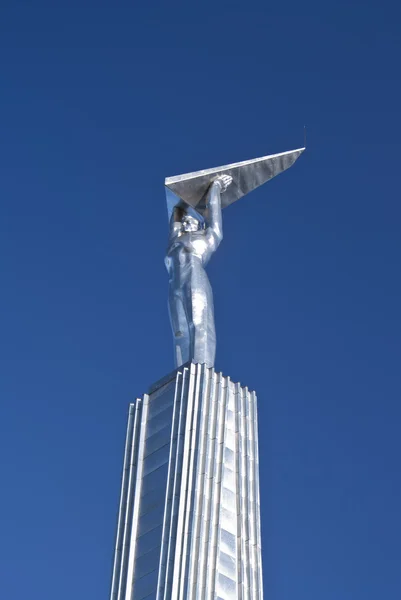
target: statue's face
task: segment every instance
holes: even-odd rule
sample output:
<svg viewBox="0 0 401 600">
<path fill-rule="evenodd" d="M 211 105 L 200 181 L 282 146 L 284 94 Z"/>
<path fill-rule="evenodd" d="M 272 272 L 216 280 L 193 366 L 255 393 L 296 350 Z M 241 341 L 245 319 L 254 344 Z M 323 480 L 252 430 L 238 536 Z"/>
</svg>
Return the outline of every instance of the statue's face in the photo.
<svg viewBox="0 0 401 600">
<path fill-rule="evenodd" d="M 199 221 L 195 218 L 189 215 L 185 215 L 182 219 L 182 227 L 183 231 L 188 232 L 193 232 L 198 231 L 199 227 Z"/>
</svg>

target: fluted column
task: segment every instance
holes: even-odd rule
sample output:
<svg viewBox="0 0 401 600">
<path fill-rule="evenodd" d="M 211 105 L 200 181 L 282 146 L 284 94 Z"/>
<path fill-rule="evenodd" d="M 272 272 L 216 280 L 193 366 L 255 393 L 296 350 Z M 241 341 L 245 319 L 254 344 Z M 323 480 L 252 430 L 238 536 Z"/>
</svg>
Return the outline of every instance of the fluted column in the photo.
<svg viewBox="0 0 401 600">
<path fill-rule="evenodd" d="M 256 394 L 202 364 L 188 363 L 151 388 L 149 393 L 130 406 L 111 595 L 111 600 L 260 600 L 263 596 L 262 586 Z"/>
</svg>

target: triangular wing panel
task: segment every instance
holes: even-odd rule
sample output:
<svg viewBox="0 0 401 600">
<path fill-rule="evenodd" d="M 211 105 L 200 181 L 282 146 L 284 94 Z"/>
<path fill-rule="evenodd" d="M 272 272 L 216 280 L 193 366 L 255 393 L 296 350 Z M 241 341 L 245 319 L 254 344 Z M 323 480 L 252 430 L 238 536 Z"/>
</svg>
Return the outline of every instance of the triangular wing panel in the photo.
<svg viewBox="0 0 401 600">
<path fill-rule="evenodd" d="M 181 200 L 201 214 L 205 211 L 204 199 L 211 182 L 219 175 L 228 174 L 233 178 L 233 182 L 222 196 L 222 208 L 226 207 L 282 172 L 292 166 L 305 148 L 295 150 L 222 166 L 214 168 L 167 178 L 165 181 L 168 209 L 170 215 L 173 207 L 178 204 Z"/>
</svg>

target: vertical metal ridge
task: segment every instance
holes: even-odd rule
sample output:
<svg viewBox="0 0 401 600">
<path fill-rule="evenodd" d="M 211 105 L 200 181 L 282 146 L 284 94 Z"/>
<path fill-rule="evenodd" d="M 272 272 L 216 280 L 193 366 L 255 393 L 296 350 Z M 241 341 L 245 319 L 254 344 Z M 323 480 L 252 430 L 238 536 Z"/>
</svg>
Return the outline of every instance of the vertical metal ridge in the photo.
<svg viewBox="0 0 401 600">
<path fill-rule="evenodd" d="M 185 493 L 184 504 L 182 510 L 184 519 L 183 520 L 182 550 L 180 560 L 181 566 L 179 599 L 186 597 L 188 577 L 187 571 L 189 554 L 188 547 L 190 540 L 190 526 L 193 516 L 191 508 L 193 492 L 193 466 L 195 442 L 193 438 L 196 437 L 197 425 L 197 411 L 198 399 L 197 395 L 198 379 L 198 365 L 194 365 L 191 369 L 191 402 L 189 418 L 187 422 L 186 432 L 187 446 L 186 458 L 187 460 L 185 472 L 186 476 L 185 481 Z"/>
<path fill-rule="evenodd" d="M 187 600 L 195 600 L 198 580 L 198 565 L 200 552 L 202 520 L 202 515 L 205 498 L 204 499 L 205 477 L 205 464 L 206 454 L 205 447 L 207 444 L 207 421 L 209 405 L 208 401 L 210 374 L 209 369 L 204 365 L 198 365 L 197 368 L 198 379 L 197 384 L 198 411 L 196 445 L 194 449 L 193 494 L 190 510 L 192 511 L 193 519 L 190 531 L 191 536 L 190 543 L 190 551 L 188 563 L 188 571 Z"/>
<path fill-rule="evenodd" d="M 239 553 L 240 583 L 240 599 L 245 600 L 246 598 L 245 592 L 246 580 L 245 572 L 246 568 L 245 562 L 246 558 L 244 538 L 245 532 L 245 520 L 244 491 L 245 469 L 245 454 L 244 456 L 245 442 L 244 419 L 245 417 L 244 410 L 243 391 L 239 384 L 238 396 L 239 408 L 239 433 L 238 437 L 239 453 L 239 500 L 240 504 L 239 527 L 239 544 L 240 549 Z"/>
<path fill-rule="evenodd" d="M 119 588 L 122 577 L 122 567 L 124 556 L 124 546 L 123 542 L 126 529 L 129 524 L 129 520 L 127 516 L 129 509 L 130 476 L 133 462 L 131 458 L 132 453 L 135 447 L 135 438 L 137 435 L 139 421 L 138 416 L 142 407 L 142 400 L 138 398 L 135 404 L 130 404 L 129 411 L 124 457 L 119 508 L 115 549 L 115 555 L 112 574 L 111 595 L 111 600 L 117 600 Z M 125 551 L 129 550 L 125 547 Z"/>
<path fill-rule="evenodd" d="M 135 415 L 135 411 L 132 404 L 129 407 L 129 412 L 126 436 L 122 476 L 121 489 L 116 536 L 114 561 L 113 566 L 111 589 L 111 600 L 116 600 L 118 592 L 118 586 L 120 574 L 120 569 L 122 556 L 124 529 L 124 524 L 126 519 L 129 471 L 129 456 L 132 443 Z"/>
<path fill-rule="evenodd" d="M 176 418 L 178 420 L 177 427 L 177 436 L 175 454 L 174 461 L 175 459 L 174 469 L 172 465 L 173 458 L 172 456 L 170 465 L 173 475 L 173 483 L 171 513 L 171 521 L 167 539 L 165 539 L 165 544 L 168 546 L 164 596 L 160 596 L 166 600 L 170 600 L 173 596 L 173 584 L 175 567 L 178 553 L 177 542 L 178 519 L 180 502 L 180 494 L 182 474 L 185 436 L 185 430 L 187 415 L 187 401 L 190 373 L 187 368 L 182 371 L 180 389 L 176 396 L 177 407 Z"/>
<path fill-rule="evenodd" d="M 188 432 L 189 440 L 188 473 L 188 490 L 186 504 L 186 509 L 184 531 L 183 558 L 182 571 L 182 592 L 183 598 L 189 598 L 189 591 L 191 583 L 190 578 L 190 574 L 192 553 L 190 549 L 194 540 L 194 527 L 197 516 L 195 509 L 196 489 L 197 469 L 199 462 L 199 452 L 201 428 L 201 418 L 202 416 L 200 403 L 204 365 L 196 364 L 193 375 L 193 383 L 194 389 L 193 396 L 194 400 L 192 406 L 193 414 L 190 431 Z"/>
<path fill-rule="evenodd" d="M 249 439 L 250 469 L 250 484 L 249 488 L 250 508 L 250 548 L 252 584 L 253 597 L 258 599 L 259 593 L 258 570 L 257 545 L 256 516 L 256 481 L 255 458 L 255 445 L 257 442 L 257 438 L 255 438 L 255 415 L 253 397 L 248 393 L 250 411 L 249 412 Z"/>
<path fill-rule="evenodd" d="M 216 585 L 215 594 L 225 600 L 238 597 L 237 540 L 238 507 L 237 498 L 237 475 L 236 462 L 238 451 L 238 434 L 237 430 L 238 424 L 235 393 L 235 385 L 227 376 L 225 379 L 226 399 L 224 419 L 224 437 L 222 445 L 223 454 L 220 486 L 219 521 L 217 543 L 216 576 Z"/>
<path fill-rule="evenodd" d="M 261 539 L 260 518 L 260 501 L 259 478 L 259 461 L 258 438 L 258 426 L 257 403 L 257 397 L 254 391 L 249 394 L 251 399 L 253 417 L 252 421 L 253 431 L 253 439 L 254 459 L 253 463 L 254 499 L 254 517 L 255 539 L 255 543 L 253 547 L 256 575 L 256 582 L 257 588 L 255 596 L 258 600 L 263 600 L 262 565 Z"/>
<path fill-rule="evenodd" d="M 207 566 L 210 548 L 210 530 L 212 515 L 212 507 L 213 479 L 215 448 L 215 442 L 217 435 L 217 423 L 219 378 L 213 369 L 210 367 L 207 394 L 204 399 L 204 407 L 207 412 L 207 418 L 205 415 L 205 463 L 204 486 L 204 495 L 205 499 L 204 512 L 201 524 L 201 534 L 199 548 L 197 600 L 205 600 L 207 580 L 209 575 Z"/>
<path fill-rule="evenodd" d="M 179 553 L 179 541 L 177 538 L 179 511 L 181 496 L 180 492 L 181 488 L 183 465 L 185 438 L 185 433 L 188 405 L 187 399 L 189 386 L 190 372 L 189 368 L 184 368 L 182 372 L 182 381 L 179 399 L 177 394 L 177 400 L 180 404 L 179 410 L 177 414 L 179 420 L 177 434 L 176 459 L 174 473 L 172 504 L 171 512 L 172 516 L 168 541 L 168 547 L 166 581 L 164 596 L 164 600 L 171 600 L 175 591 L 173 588 L 175 571 Z"/>
<path fill-rule="evenodd" d="M 241 455 L 240 459 L 241 467 L 241 540 L 242 562 L 241 566 L 242 576 L 242 590 L 243 600 L 249 600 L 249 565 L 248 542 L 248 519 L 247 492 L 248 462 L 246 441 L 247 431 L 246 423 L 247 407 L 247 395 L 244 389 L 241 388 L 240 396 L 241 406 Z"/>
<path fill-rule="evenodd" d="M 172 591 L 172 599 L 177 600 L 182 597 L 184 581 L 182 576 L 183 568 L 183 559 L 184 545 L 186 512 L 188 488 L 190 449 L 190 435 L 193 417 L 194 385 L 194 371 L 197 366 L 191 363 L 190 367 L 189 383 L 187 393 L 187 405 L 184 435 L 183 457 L 178 515 L 176 539 L 176 545 Z"/>
<path fill-rule="evenodd" d="M 170 441 L 170 450 L 165 505 L 166 505 L 163 525 L 159 571 L 157 597 L 156 600 L 162 600 L 168 593 L 168 587 L 171 576 L 171 567 L 172 563 L 171 556 L 174 551 L 174 546 L 172 539 L 174 528 L 174 517 L 176 513 L 175 509 L 178 497 L 175 493 L 180 472 L 179 457 L 181 428 L 183 409 L 185 412 L 185 407 L 182 401 L 182 392 L 184 380 L 184 374 L 178 371 L 176 377 L 176 381 Z"/>
<path fill-rule="evenodd" d="M 183 466 L 183 474 L 181 491 L 183 502 L 181 505 L 181 512 L 183 517 L 182 524 L 182 528 L 181 551 L 179 560 L 180 564 L 180 581 L 178 597 L 184 599 L 187 593 L 188 574 L 187 573 L 189 553 L 188 548 L 190 540 L 190 535 L 189 530 L 193 515 L 191 509 L 193 490 L 192 480 L 193 476 L 193 459 L 195 443 L 192 437 L 196 436 L 197 424 L 197 413 L 198 397 L 197 399 L 198 368 L 198 364 L 190 364 L 190 383 L 188 409 L 185 432 L 186 448 L 184 451 L 185 469 Z"/>
<path fill-rule="evenodd" d="M 143 458 L 145 446 L 145 441 L 148 418 L 149 397 L 146 393 L 143 398 L 143 405 L 141 418 L 137 456 L 137 463 L 135 477 L 133 505 L 131 534 L 129 543 L 130 548 L 127 573 L 125 597 L 122 596 L 121 600 L 133 600 L 134 564 L 136 547 L 139 505 L 142 483 Z"/>
<path fill-rule="evenodd" d="M 242 488 L 241 481 L 242 474 L 241 461 L 241 436 L 242 432 L 241 423 L 242 412 L 241 407 L 241 387 L 239 383 L 236 383 L 234 387 L 235 409 L 235 419 L 236 441 L 235 445 L 236 449 L 235 458 L 235 462 L 236 482 L 235 489 L 237 504 L 236 542 L 237 576 L 237 596 L 238 600 L 243 600 L 243 595 L 242 561 L 241 531 L 242 527 L 241 502 L 241 492 Z"/>
<path fill-rule="evenodd" d="M 205 562 L 205 547 L 207 547 L 208 535 L 207 519 L 210 509 L 210 481 L 207 476 L 208 466 L 208 457 L 210 453 L 210 438 L 209 433 L 212 398 L 214 394 L 213 390 L 214 372 L 213 368 L 205 368 L 205 379 L 201 403 L 202 419 L 201 444 L 199 450 L 201 458 L 201 467 L 197 484 L 199 501 L 197 508 L 198 511 L 197 530 L 194 530 L 194 534 L 196 550 L 194 548 L 193 569 L 194 575 L 192 581 L 191 600 L 194 600 L 203 598 L 204 583 L 204 574 L 202 568 Z"/>
<path fill-rule="evenodd" d="M 216 499 L 216 481 L 215 474 L 217 462 L 219 439 L 219 417 L 222 409 L 221 396 L 221 374 L 214 372 L 214 398 L 211 427 L 210 452 L 210 459 L 208 467 L 208 478 L 210 482 L 210 505 L 208 522 L 207 541 L 207 545 L 205 549 L 204 588 L 204 600 L 213 600 L 213 581 L 215 574 L 215 564 L 212 557 L 214 534 L 214 524 L 217 518 L 216 512 L 217 508 Z"/>
<path fill-rule="evenodd" d="M 249 496 L 248 492 L 249 472 L 248 440 L 249 402 L 248 394 L 246 389 L 242 388 L 241 392 L 242 408 L 242 441 L 243 491 L 242 500 L 243 504 L 242 517 L 242 537 L 243 559 L 243 578 L 244 600 L 250 600 L 250 589 L 251 585 L 250 568 L 249 543 Z"/>
<path fill-rule="evenodd" d="M 225 431 L 225 420 L 227 407 L 228 385 L 226 378 L 219 374 L 220 380 L 220 385 L 218 401 L 217 427 L 215 463 L 214 480 L 213 490 L 214 494 L 213 508 L 211 524 L 211 535 L 209 573 L 211 573 L 210 582 L 210 600 L 215 597 L 218 573 L 216 568 L 217 560 L 217 543 L 219 530 L 220 516 L 220 509 L 222 481 L 223 458 Z"/>
</svg>

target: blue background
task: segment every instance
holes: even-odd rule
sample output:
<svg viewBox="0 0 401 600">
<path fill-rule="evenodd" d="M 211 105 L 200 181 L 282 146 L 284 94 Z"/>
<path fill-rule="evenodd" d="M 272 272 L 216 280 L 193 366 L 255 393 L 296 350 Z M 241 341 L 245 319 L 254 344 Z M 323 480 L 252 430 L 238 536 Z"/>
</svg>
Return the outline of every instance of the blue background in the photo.
<svg viewBox="0 0 401 600">
<path fill-rule="evenodd" d="M 281 2 L 170 2 L 3 0 L 0 11 L 0 257 L 1 273 L 0 322 L 1 594 L 5 600 L 108 598 L 128 403 L 174 367 L 167 307 L 167 276 L 163 262 L 167 233 L 163 177 L 301 147 L 306 123 L 309 147 L 293 168 L 224 212 L 225 240 L 208 268 L 215 293 L 218 340 L 217 368 L 259 392 L 263 556 L 266 597 L 272 600 L 374 600 L 401 596 L 400 369 L 400 152 L 401 148 L 400 3 L 395 1 Z"/>
</svg>

